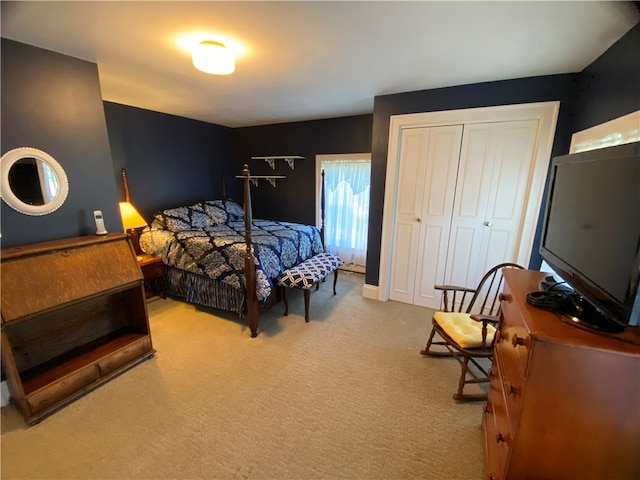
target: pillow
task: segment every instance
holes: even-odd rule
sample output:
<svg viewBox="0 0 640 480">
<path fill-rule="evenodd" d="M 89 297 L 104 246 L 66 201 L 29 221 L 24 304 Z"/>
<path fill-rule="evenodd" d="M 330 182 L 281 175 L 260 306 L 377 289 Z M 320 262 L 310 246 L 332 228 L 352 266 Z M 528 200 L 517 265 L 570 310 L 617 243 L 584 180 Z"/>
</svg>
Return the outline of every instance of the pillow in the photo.
<svg viewBox="0 0 640 480">
<path fill-rule="evenodd" d="M 226 223 L 230 221 L 241 221 L 244 217 L 244 211 L 242 206 L 231 200 L 212 200 L 204 202 L 205 208 L 211 211 L 217 216 L 216 219 L 224 216 L 224 220 L 217 223 Z"/>
<path fill-rule="evenodd" d="M 169 209 L 166 209 L 154 215 L 154 220 L 152 221 L 151 228 L 157 228 L 175 232 L 187 230 L 205 228 L 214 224 L 213 221 L 206 211 L 202 202 L 197 204 Z"/>
<path fill-rule="evenodd" d="M 221 201 L 207 201 L 203 203 L 205 211 L 211 220 L 213 225 L 218 225 L 225 224 L 228 220 L 228 214 Z M 220 204 L 216 203 L 220 202 Z"/>
</svg>

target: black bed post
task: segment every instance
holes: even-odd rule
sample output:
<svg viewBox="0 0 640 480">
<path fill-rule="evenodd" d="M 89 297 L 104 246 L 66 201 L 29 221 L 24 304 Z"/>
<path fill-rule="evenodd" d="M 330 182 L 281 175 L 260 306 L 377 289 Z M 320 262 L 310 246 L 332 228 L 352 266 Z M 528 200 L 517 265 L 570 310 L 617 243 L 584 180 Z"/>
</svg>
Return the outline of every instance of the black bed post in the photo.
<svg viewBox="0 0 640 480">
<path fill-rule="evenodd" d="M 244 196 L 244 211 L 245 233 L 246 252 L 245 257 L 246 297 L 248 321 L 251 332 L 251 337 L 257 337 L 258 321 L 258 307 L 256 289 L 256 271 L 254 259 L 252 252 L 252 241 L 251 237 L 252 215 L 250 185 L 250 173 L 248 165 L 246 163 L 243 168 Z"/>
<path fill-rule="evenodd" d="M 321 171 L 321 218 L 320 233 L 322 245 L 324 250 L 325 244 L 324 232 L 325 222 L 325 172 L 323 168 Z"/>
</svg>

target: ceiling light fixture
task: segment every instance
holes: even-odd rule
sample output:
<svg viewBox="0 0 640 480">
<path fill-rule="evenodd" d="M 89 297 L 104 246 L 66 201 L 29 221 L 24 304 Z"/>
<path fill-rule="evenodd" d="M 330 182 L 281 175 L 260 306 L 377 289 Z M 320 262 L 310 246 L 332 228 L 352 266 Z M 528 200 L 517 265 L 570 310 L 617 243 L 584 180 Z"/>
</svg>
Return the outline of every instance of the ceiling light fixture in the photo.
<svg viewBox="0 0 640 480">
<path fill-rule="evenodd" d="M 234 58 L 231 52 L 222 44 L 218 42 L 207 40 L 199 43 L 193 51 L 193 64 L 197 69 L 210 74 L 225 75 L 234 72 L 235 68 Z"/>
</svg>

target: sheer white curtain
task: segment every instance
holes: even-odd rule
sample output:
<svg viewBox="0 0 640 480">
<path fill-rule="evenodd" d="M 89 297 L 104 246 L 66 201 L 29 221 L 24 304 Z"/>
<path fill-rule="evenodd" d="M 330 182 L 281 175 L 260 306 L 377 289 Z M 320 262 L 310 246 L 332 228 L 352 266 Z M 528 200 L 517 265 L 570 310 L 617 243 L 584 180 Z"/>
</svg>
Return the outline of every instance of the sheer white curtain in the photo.
<svg viewBox="0 0 640 480">
<path fill-rule="evenodd" d="M 364 267 L 366 262 L 370 185 L 370 169 L 371 163 L 369 154 L 363 154 L 359 156 L 347 155 L 341 157 L 337 155 L 321 159 L 320 166 L 325 172 L 325 247 L 327 251 L 341 257 L 347 265 L 351 264 Z"/>
</svg>

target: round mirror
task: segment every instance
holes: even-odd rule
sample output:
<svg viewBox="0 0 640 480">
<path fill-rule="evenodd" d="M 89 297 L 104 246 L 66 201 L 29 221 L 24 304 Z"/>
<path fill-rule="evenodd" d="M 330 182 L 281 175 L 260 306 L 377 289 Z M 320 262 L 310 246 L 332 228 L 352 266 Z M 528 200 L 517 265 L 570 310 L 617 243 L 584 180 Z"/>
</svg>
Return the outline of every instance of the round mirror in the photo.
<svg viewBox="0 0 640 480">
<path fill-rule="evenodd" d="M 47 153 L 31 147 L 21 147 L 5 153 L 0 159 L 0 170 L 1 184 L 0 195 L 7 205 L 21 213 L 29 215 L 42 215 L 53 212 L 62 205 L 68 194 L 68 183 L 66 175 L 59 163 Z"/>
</svg>

